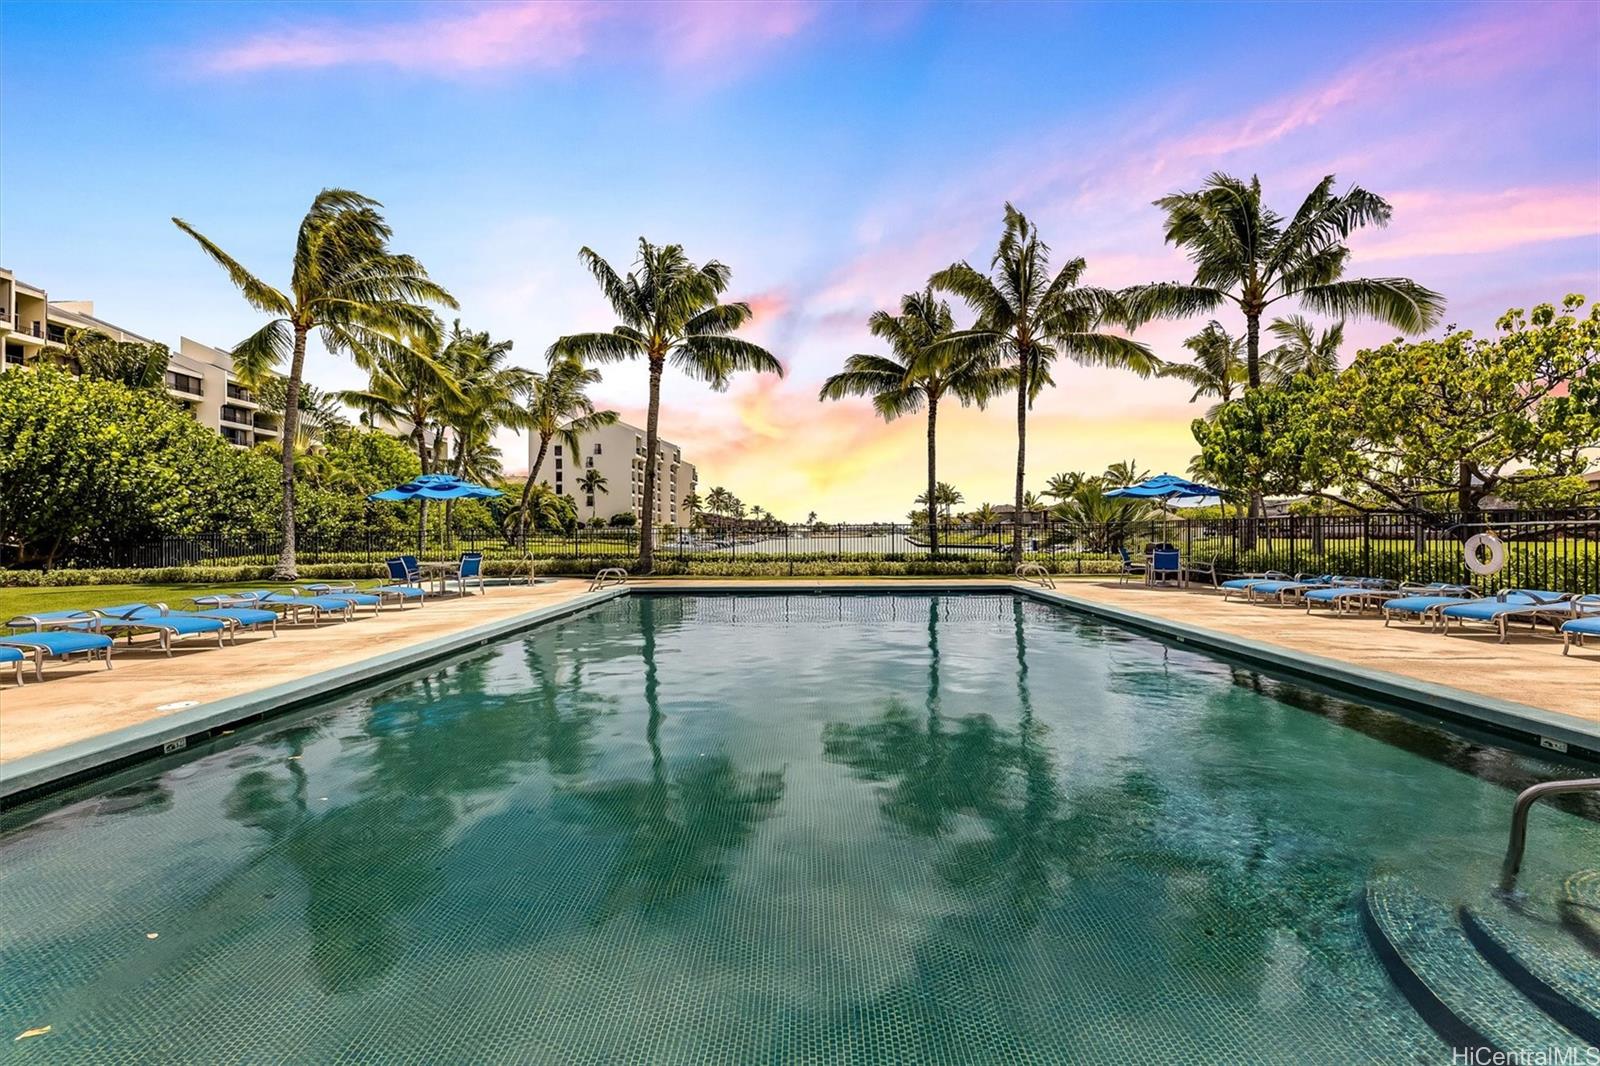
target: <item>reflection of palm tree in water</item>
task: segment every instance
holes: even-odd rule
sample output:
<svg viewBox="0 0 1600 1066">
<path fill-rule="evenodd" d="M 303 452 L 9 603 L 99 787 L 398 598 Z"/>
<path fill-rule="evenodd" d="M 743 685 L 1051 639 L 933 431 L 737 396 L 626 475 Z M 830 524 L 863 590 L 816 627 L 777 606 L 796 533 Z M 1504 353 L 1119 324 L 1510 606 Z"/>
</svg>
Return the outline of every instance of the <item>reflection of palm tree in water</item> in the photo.
<svg viewBox="0 0 1600 1066">
<path fill-rule="evenodd" d="M 771 814 L 783 792 L 783 771 L 748 773 L 737 770 L 727 755 L 707 755 L 675 770 L 668 767 L 661 748 L 661 728 L 666 719 L 660 708 L 654 599 L 646 596 L 639 603 L 646 711 L 646 736 L 651 755 L 649 778 L 604 783 L 579 792 L 590 808 L 584 824 L 596 832 L 621 838 L 621 851 L 605 877 L 605 891 L 596 916 L 600 921 L 636 908 L 648 912 L 726 879 L 726 855 L 744 844 L 759 823 Z"/>
<path fill-rule="evenodd" d="M 461 816 L 504 795 L 536 760 L 545 759 L 556 773 L 578 773 L 592 761 L 593 718 L 607 707 L 575 690 L 564 699 L 555 671 L 530 645 L 527 657 L 533 685 L 499 699 L 485 696 L 491 657 L 464 663 L 385 694 L 370 710 L 365 728 L 371 743 L 341 757 L 364 762 L 354 799 L 332 807 L 309 795 L 310 782 L 301 755 L 319 727 L 309 724 L 283 730 L 265 743 L 282 743 L 288 756 L 279 768 L 252 770 L 241 777 L 225 802 L 227 817 L 260 830 L 269 842 L 252 866 L 273 856 L 287 860 L 304 884 L 312 969 L 321 985 L 331 993 L 357 989 L 391 969 L 404 945 L 399 917 L 443 888 L 441 869 L 450 848 L 449 836 Z"/>
</svg>

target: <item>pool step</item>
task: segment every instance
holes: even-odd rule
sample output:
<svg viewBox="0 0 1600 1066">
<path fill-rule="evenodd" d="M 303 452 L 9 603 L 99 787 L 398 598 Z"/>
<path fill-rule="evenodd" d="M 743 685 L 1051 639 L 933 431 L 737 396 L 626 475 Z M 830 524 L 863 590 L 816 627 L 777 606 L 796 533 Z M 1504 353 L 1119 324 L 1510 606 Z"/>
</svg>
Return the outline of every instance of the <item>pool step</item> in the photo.
<svg viewBox="0 0 1600 1066">
<path fill-rule="evenodd" d="M 1536 942 L 1503 921 L 1463 906 L 1456 913 L 1465 937 L 1497 972 L 1561 1025 L 1594 1046 L 1600 1047 L 1600 963 L 1578 946 L 1557 941 Z"/>
<path fill-rule="evenodd" d="M 1393 983 L 1427 1025 L 1451 1048 L 1469 1053 L 1480 1048 L 1503 1052 L 1535 1048 L 1585 1049 L 1581 1037 L 1559 1024 L 1533 999 L 1484 957 L 1451 909 L 1427 898 L 1399 878 L 1384 878 L 1369 884 L 1361 902 L 1363 927 L 1370 943 Z"/>
</svg>

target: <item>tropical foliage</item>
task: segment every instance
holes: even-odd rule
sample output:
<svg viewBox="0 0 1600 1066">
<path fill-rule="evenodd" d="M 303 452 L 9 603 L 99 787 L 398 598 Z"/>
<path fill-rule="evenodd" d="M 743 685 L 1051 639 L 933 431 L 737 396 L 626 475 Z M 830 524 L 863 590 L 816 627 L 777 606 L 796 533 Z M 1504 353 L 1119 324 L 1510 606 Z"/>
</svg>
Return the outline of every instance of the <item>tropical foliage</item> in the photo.
<svg viewBox="0 0 1600 1066">
<path fill-rule="evenodd" d="M 599 372 L 571 360 L 561 360 L 552 364 L 546 373 L 530 372 L 526 391 L 527 399 L 525 414 L 527 427 L 537 440 L 537 450 L 522 492 L 516 523 L 518 534 L 525 532 L 531 497 L 552 440 L 561 440 L 570 456 L 577 456 L 582 435 L 616 422 L 619 414 L 611 410 L 598 411 L 586 391 L 601 380 Z M 697 495 L 690 493 L 684 503 L 693 512 L 701 503 Z"/>
<path fill-rule="evenodd" d="M 133 388 L 159 390 L 164 388 L 171 353 L 165 345 L 131 341 L 119 341 L 100 331 L 88 329 L 68 329 L 65 335 L 65 346 L 46 345 L 32 359 L 37 364 L 55 365 L 77 375 L 94 380 L 114 382 Z"/>
<path fill-rule="evenodd" d="M 819 400 L 837 400 L 851 395 L 872 397 L 874 408 L 886 422 L 927 407 L 927 489 L 919 501 L 925 503 L 930 552 L 938 554 L 937 418 L 940 401 L 948 394 L 964 405 L 984 403 L 999 381 L 992 367 L 987 337 L 964 343 L 953 340 L 954 320 L 948 303 L 937 300 L 931 287 L 902 297 L 899 315 L 879 310 L 869 320 L 870 332 L 887 343 L 892 355 L 858 354 L 848 357 L 843 371 L 828 378 L 820 390 Z"/>
<path fill-rule="evenodd" d="M 1110 290 L 1080 285 L 1087 266 L 1083 257 L 1070 259 L 1053 275 L 1050 270 L 1050 249 L 1039 237 L 1036 226 L 1008 202 L 1003 232 L 987 274 L 962 261 L 935 274 L 931 283 L 964 299 L 978 315 L 974 328 L 951 335 L 952 345 L 980 345 L 993 356 L 1002 382 L 1016 390 L 1017 457 L 1015 475 L 1015 508 L 1024 511 L 1027 412 L 1044 388 L 1053 384 L 1051 367 L 1060 356 L 1082 364 L 1122 367 L 1148 377 L 1161 365 L 1145 345 L 1118 334 L 1103 331 L 1103 327 L 1130 319 L 1120 296 Z M 1012 560 L 1019 564 L 1023 555 L 1021 524 L 1013 529 Z"/>
<path fill-rule="evenodd" d="M 319 192 L 298 230 L 287 292 L 268 284 L 188 223 L 175 217 L 172 222 L 195 239 L 205 253 L 221 266 L 252 308 L 272 316 L 266 324 L 232 350 L 235 371 L 244 380 L 259 380 L 288 359 L 282 428 L 285 441 L 296 437 L 307 340 L 314 332 L 328 352 L 348 354 L 364 369 L 377 365 L 379 353 L 406 337 L 435 342 L 441 329 L 429 304 L 456 305 L 447 291 L 431 280 L 418 260 L 389 249 L 390 230 L 376 201 L 349 190 L 333 188 Z M 295 577 L 295 475 L 292 448 L 285 448 L 282 456 L 281 552 L 276 575 L 289 580 Z"/>
<path fill-rule="evenodd" d="M 579 254 L 621 322 L 609 332 L 576 334 L 560 338 L 549 350 L 550 362 L 572 359 L 585 364 L 641 359 L 647 364 L 649 392 L 645 447 L 639 571 L 649 573 L 652 563 L 661 380 L 668 364 L 719 391 L 726 389 L 733 374 L 744 370 L 782 375 L 782 366 L 768 350 L 732 335 L 751 318 L 751 308 L 745 302 L 720 302 L 732 276 L 729 267 L 713 259 L 700 266 L 689 260 L 680 244 L 654 245 L 640 237 L 635 269 L 623 275 L 587 246 Z"/>
</svg>

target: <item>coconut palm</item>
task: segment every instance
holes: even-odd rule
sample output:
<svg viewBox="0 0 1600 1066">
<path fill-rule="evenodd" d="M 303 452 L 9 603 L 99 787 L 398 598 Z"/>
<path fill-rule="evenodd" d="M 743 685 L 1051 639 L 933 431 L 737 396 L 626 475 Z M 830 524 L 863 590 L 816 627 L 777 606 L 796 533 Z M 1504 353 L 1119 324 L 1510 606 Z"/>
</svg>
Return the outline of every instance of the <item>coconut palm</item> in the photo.
<svg viewBox="0 0 1600 1066">
<path fill-rule="evenodd" d="M 937 555 L 939 548 L 936 514 L 937 468 L 936 430 L 939 402 L 947 393 L 963 404 L 984 404 L 996 382 L 987 355 L 985 337 L 963 345 L 950 342 L 955 323 L 948 303 L 936 299 L 931 286 L 922 292 L 903 295 L 898 316 L 882 310 L 874 313 L 868 323 L 873 335 L 888 342 L 892 355 L 855 354 L 846 359 L 845 370 L 826 379 L 818 399 L 835 401 L 849 395 L 872 396 L 874 408 L 886 422 L 927 407 L 927 499 L 930 553 Z"/>
<path fill-rule="evenodd" d="M 287 293 L 266 283 L 189 224 L 175 217 L 173 222 L 197 241 L 204 252 L 223 268 L 251 306 L 274 317 L 231 351 L 235 369 L 242 378 L 258 378 L 288 357 L 283 437 L 292 441 L 298 428 L 299 402 L 307 338 L 314 331 L 328 351 L 350 355 L 363 369 L 374 365 L 383 342 L 398 336 L 415 336 L 431 343 L 437 340 L 440 324 L 427 304 L 457 305 L 448 292 L 430 279 L 416 258 L 389 250 L 390 231 L 376 201 L 349 190 L 333 188 L 321 191 L 300 224 Z M 281 552 L 274 576 L 287 580 L 296 577 L 293 448 L 285 448 L 282 466 Z"/>
<path fill-rule="evenodd" d="M 1052 475 L 1041 495 L 1052 498 L 1058 502 L 1062 502 L 1072 497 L 1088 477 L 1082 472 L 1065 472 Z"/>
<path fill-rule="evenodd" d="M 655 487 L 661 378 L 668 363 L 720 391 L 727 388 L 731 374 L 741 371 L 784 373 L 780 362 L 764 348 L 731 335 L 752 317 L 746 302 L 720 303 L 732 272 L 716 259 L 697 267 L 677 244 L 656 246 L 641 238 L 636 269 L 622 277 L 599 255 L 585 246 L 579 254 L 622 322 L 609 332 L 577 334 L 560 338 L 549 350 L 551 361 L 570 358 L 586 363 L 644 359 L 648 366 L 649 394 L 644 462 L 644 480 L 638 570 L 648 573 L 652 567 Z"/>
<path fill-rule="evenodd" d="M 596 469 L 588 467 L 578 482 L 578 487 L 588 496 L 591 509 L 591 522 L 596 516 L 596 494 L 605 491 L 608 487 L 608 480 Z"/>
<path fill-rule="evenodd" d="M 1280 343 L 1266 353 L 1267 364 L 1264 371 L 1268 381 L 1273 384 L 1285 384 L 1302 373 L 1314 375 L 1337 372 L 1339 368 L 1338 350 L 1343 341 L 1344 321 L 1339 321 L 1319 333 L 1309 320 L 1298 314 L 1273 320 L 1266 328 Z"/>
<path fill-rule="evenodd" d="M 806 525 L 810 526 L 814 526 L 817 521 L 818 515 L 816 511 L 812 510 L 807 513 Z"/>
<path fill-rule="evenodd" d="M 1006 382 L 1017 391 L 1017 452 L 1014 503 L 1019 515 L 1023 512 L 1026 469 L 1026 420 L 1029 407 L 1046 386 L 1053 384 L 1049 368 L 1060 355 L 1079 363 L 1120 367 L 1148 376 L 1162 364 L 1143 344 L 1099 329 L 1128 317 L 1119 296 L 1109 290 L 1079 285 L 1087 264 L 1081 257 L 1070 259 L 1052 277 L 1049 247 L 1039 239 L 1037 228 L 1009 202 L 1006 206 L 1004 230 L 987 275 L 963 261 L 933 275 L 932 284 L 967 300 L 979 317 L 973 329 L 952 334 L 952 344 L 981 343 L 998 358 Z M 1020 565 L 1022 557 L 1022 530 L 1020 522 L 1013 527 L 1012 560 Z"/>
<path fill-rule="evenodd" d="M 1212 320 L 1199 332 L 1187 338 L 1182 344 L 1194 355 L 1191 363 L 1169 363 L 1160 370 L 1160 376 L 1178 379 L 1193 387 L 1190 403 L 1206 396 L 1216 396 L 1220 402 L 1208 410 L 1207 417 L 1212 417 L 1220 405 L 1231 401 L 1248 379 L 1243 357 L 1244 337 L 1232 337 L 1217 321 Z"/>
<path fill-rule="evenodd" d="M 1335 175 L 1326 175 L 1312 190 L 1289 220 L 1263 205 L 1259 177 L 1248 181 L 1215 172 L 1198 192 L 1177 192 L 1154 202 L 1166 213 L 1166 242 L 1187 250 L 1195 268 L 1193 281 L 1143 285 L 1126 294 L 1136 321 L 1163 315 L 1182 317 L 1234 303 L 1246 318 L 1246 369 L 1249 388 L 1259 387 L 1263 380 L 1260 341 L 1261 316 L 1274 304 L 1291 299 L 1319 314 L 1368 317 L 1413 334 L 1437 324 L 1444 309 L 1444 297 L 1412 280 L 1398 277 L 1344 279 L 1343 275 L 1351 252 L 1345 242 L 1352 231 L 1371 225 L 1387 225 L 1392 207 L 1382 198 L 1356 185 L 1341 194 L 1333 192 Z"/>
<path fill-rule="evenodd" d="M 494 341 L 487 332 L 466 331 L 456 319 L 441 357 L 457 388 L 443 396 L 440 424 L 448 429 L 455 442 L 455 453 L 449 460 L 450 472 L 458 477 L 486 483 L 499 475 L 498 450 L 491 447 L 494 434 L 499 428 L 524 429 L 530 423 L 522 399 L 531 386 L 531 371 L 506 364 L 514 343 L 510 340 Z"/>
<path fill-rule="evenodd" d="M 989 503 L 984 503 L 968 515 L 968 519 L 973 522 L 985 527 L 998 524 L 1001 519 L 1000 513 Z"/>
<path fill-rule="evenodd" d="M 1134 459 L 1120 461 L 1110 464 L 1104 474 L 1102 480 L 1107 487 L 1114 488 L 1126 487 L 1145 480 L 1149 475 L 1149 471 L 1141 470 Z"/>
<path fill-rule="evenodd" d="M 557 439 L 562 441 L 569 455 L 577 457 L 583 435 L 617 422 L 619 414 L 612 410 L 599 411 L 587 394 L 588 387 L 598 383 L 601 377 L 598 371 L 570 360 L 553 363 L 545 374 L 531 373 L 528 384 L 526 413 L 528 428 L 538 437 L 538 447 L 523 492 L 517 520 L 518 535 L 525 532 L 530 499 L 551 441 Z M 692 493 L 685 499 L 692 513 L 700 503 L 699 497 Z"/>
<path fill-rule="evenodd" d="M 716 486 L 711 489 L 706 501 L 706 507 L 712 513 L 726 516 L 732 514 L 737 501 L 731 492 L 721 486 Z"/>
</svg>

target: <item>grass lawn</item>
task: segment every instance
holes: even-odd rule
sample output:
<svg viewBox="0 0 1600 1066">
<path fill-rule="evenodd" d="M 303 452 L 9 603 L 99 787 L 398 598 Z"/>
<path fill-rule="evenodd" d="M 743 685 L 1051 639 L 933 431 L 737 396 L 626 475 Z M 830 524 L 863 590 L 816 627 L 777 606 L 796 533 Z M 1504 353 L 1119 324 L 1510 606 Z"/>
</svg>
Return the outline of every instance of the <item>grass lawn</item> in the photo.
<svg viewBox="0 0 1600 1066">
<path fill-rule="evenodd" d="M 142 584 L 65 586 L 22 588 L 0 588 L 0 623 L 18 615 L 60 610 L 83 609 L 139 602 L 159 602 L 178 609 L 185 608 L 191 596 L 246 587 L 263 588 L 287 584 L 258 581 L 222 587 L 214 583 L 196 584 Z M 357 585 L 377 583 L 357 581 Z"/>
</svg>

